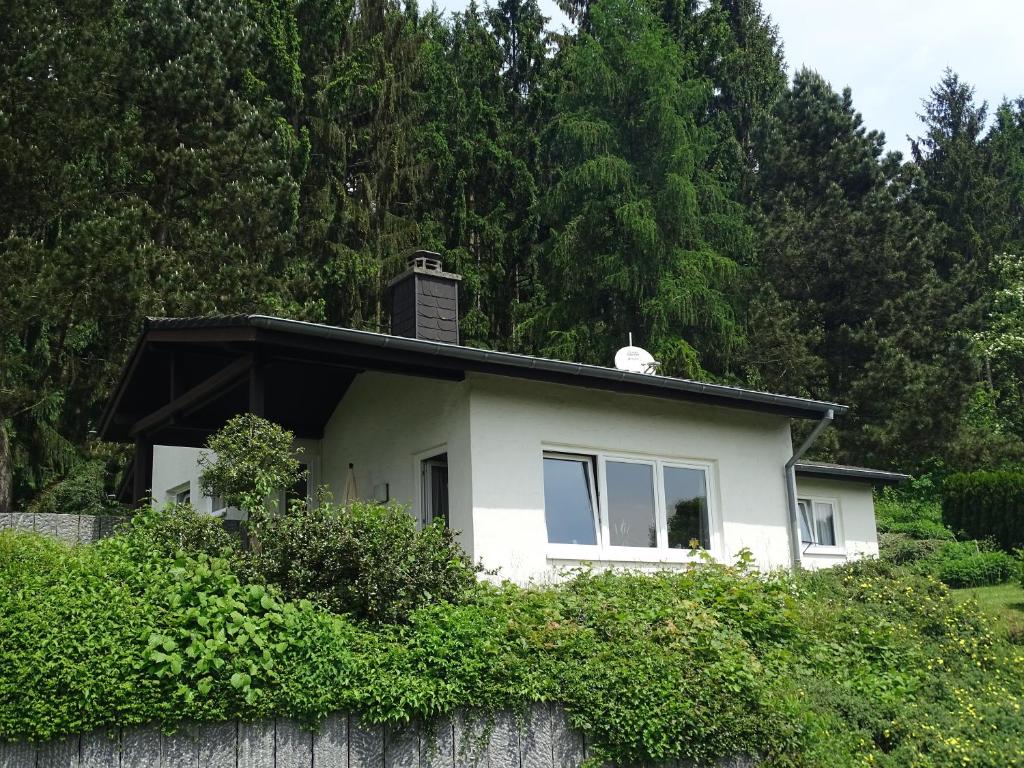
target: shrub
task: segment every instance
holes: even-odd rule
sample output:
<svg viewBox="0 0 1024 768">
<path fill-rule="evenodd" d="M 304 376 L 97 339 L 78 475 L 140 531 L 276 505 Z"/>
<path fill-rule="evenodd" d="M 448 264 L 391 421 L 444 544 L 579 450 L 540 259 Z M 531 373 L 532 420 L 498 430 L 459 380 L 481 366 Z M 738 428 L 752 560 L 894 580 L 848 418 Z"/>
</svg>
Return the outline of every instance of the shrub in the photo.
<svg viewBox="0 0 1024 768">
<path fill-rule="evenodd" d="M 228 505 L 247 511 L 251 514 L 262 512 L 268 499 L 272 501 L 277 492 L 292 487 L 301 477 L 300 465 L 294 455 L 293 434 L 276 424 L 253 414 L 242 414 L 231 419 L 208 440 L 206 447 L 213 451 L 214 458 L 201 457 L 200 461 L 204 467 L 200 476 L 201 489 L 205 495 L 222 497 Z"/>
<path fill-rule="evenodd" d="M 973 587 L 993 585 L 1009 581 L 1016 574 L 1017 567 L 1013 558 L 1003 551 L 980 551 L 964 556 L 959 554 L 951 557 L 943 557 L 936 563 L 935 576 L 944 583 L 953 588 Z"/>
<path fill-rule="evenodd" d="M 412 517 L 401 507 L 358 502 L 342 507 L 323 502 L 315 506 L 297 505 L 283 517 L 268 519 L 262 536 L 262 551 L 251 556 L 253 574 L 280 587 L 290 599 L 307 598 L 328 609 L 374 622 L 404 621 L 412 610 L 429 602 L 460 600 L 474 583 L 476 572 L 451 533 L 439 520 L 419 532 Z"/>
<path fill-rule="evenodd" d="M 971 601 L 952 600 L 945 586 L 878 560 L 800 577 L 758 575 L 742 567 L 701 564 L 683 573 L 582 575 L 562 585 L 530 588 L 479 586 L 459 604 L 431 603 L 411 611 L 405 624 L 361 625 L 302 601 L 289 601 L 274 587 L 240 582 L 227 559 L 183 556 L 170 562 L 145 546 L 143 536 L 119 535 L 90 546 L 70 548 L 32 534 L 8 531 L 0 534 L 0 738 L 46 738 L 108 726 L 281 716 L 314 723 L 331 711 L 359 712 L 366 721 L 394 725 L 471 706 L 489 712 L 537 701 L 561 701 L 599 760 L 621 765 L 670 761 L 712 764 L 724 757 L 753 754 L 776 768 L 928 765 L 937 768 L 1021 765 L 1024 722 L 1018 711 L 1024 681 L 1019 648 L 999 643 Z"/>
<path fill-rule="evenodd" d="M 94 515 L 112 515 L 123 514 L 124 508 L 109 497 L 106 486 L 106 469 L 103 462 L 99 460 L 81 462 L 71 470 L 67 476 L 45 488 L 27 509 L 31 512 Z"/>
<path fill-rule="evenodd" d="M 1011 579 L 1017 571 L 1016 564 L 1011 556 L 1000 550 L 991 542 L 966 541 L 962 542 L 928 539 L 912 539 L 907 534 L 886 533 L 879 536 L 880 557 L 883 561 L 899 566 L 919 575 L 931 576 L 954 588 L 983 586 L 1003 583 Z"/>
<path fill-rule="evenodd" d="M 130 523 L 122 528 L 119 535 L 130 541 L 130 545 L 141 551 L 172 559 L 180 552 L 192 555 L 204 554 L 210 557 L 238 557 L 240 540 L 226 530 L 220 519 L 197 511 L 189 504 L 170 504 L 161 509 L 147 508 L 134 515 Z"/>
<path fill-rule="evenodd" d="M 918 480 L 910 491 L 887 486 L 875 495 L 875 513 L 877 526 L 879 533 L 895 533 L 904 534 L 913 539 L 953 539 L 953 534 L 943 522 L 941 503 L 938 495 L 933 492 L 929 484 L 925 489 L 920 488 L 922 481 Z"/>
<path fill-rule="evenodd" d="M 974 538 L 993 537 L 1003 549 L 1008 550 L 1024 545 L 1024 473 L 1005 471 L 980 471 L 952 475 L 944 481 L 942 493 L 943 520 L 956 531 L 962 531 Z"/>
</svg>

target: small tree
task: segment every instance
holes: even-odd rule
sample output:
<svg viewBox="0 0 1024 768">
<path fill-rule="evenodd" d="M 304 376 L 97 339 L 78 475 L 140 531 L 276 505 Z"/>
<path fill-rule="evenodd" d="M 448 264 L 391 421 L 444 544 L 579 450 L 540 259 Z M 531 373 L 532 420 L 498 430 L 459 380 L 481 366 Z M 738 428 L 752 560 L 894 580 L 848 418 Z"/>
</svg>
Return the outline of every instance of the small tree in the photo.
<svg viewBox="0 0 1024 768">
<path fill-rule="evenodd" d="M 257 527 L 267 509 L 276 507 L 276 495 L 280 490 L 290 488 L 303 476 L 293 448 L 293 434 L 280 426 L 253 414 L 242 414 L 229 420 L 222 429 L 208 439 L 206 446 L 215 455 L 201 457 L 200 487 L 205 495 L 221 496 L 226 504 L 246 511 Z"/>
</svg>

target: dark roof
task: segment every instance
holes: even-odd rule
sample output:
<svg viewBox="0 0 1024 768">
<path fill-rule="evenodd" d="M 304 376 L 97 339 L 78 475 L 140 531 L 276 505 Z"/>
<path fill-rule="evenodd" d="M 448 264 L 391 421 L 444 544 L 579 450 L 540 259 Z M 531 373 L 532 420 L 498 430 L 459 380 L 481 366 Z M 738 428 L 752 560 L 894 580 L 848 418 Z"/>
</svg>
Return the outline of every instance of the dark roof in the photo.
<svg viewBox="0 0 1024 768">
<path fill-rule="evenodd" d="M 794 465 L 796 473 L 801 476 L 864 482 L 878 485 L 899 484 L 909 479 L 909 475 L 900 473 L 854 466 L 819 462 L 801 461 Z"/>
<path fill-rule="evenodd" d="M 679 400 L 802 418 L 820 418 L 830 411 L 838 415 L 848 410 L 844 405 L 663 376 L 634 373 L 608 368 L 259 315 L 190 318 L 149 318 L 137 341 L 99 425 L 99 434 L 105 440 L 124 441 L 143 436 L 170 444 L 198 444 L 233 415 L 251 407 L 252 387 L 257 380 L 264 415 L 303 437 L 317 438 L 350 384 L 359 373 L 369 369 L 458 382 L 471 372 Z"/>
</svg>

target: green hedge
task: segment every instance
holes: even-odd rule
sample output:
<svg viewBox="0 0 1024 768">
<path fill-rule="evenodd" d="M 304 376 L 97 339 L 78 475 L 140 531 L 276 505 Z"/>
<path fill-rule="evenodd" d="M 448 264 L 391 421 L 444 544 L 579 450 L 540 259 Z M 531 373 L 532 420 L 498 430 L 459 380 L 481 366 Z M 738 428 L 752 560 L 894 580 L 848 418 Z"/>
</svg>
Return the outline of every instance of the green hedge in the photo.
<svg viewBox="0 0 1024 768">
<path fill-rule="evenodd" d="M 314 723 L 331 711 L 358 711 L 372 722 L 399 723 L 468 707 L 494 711 L 537 701 L 560 701 L 602 759 L 622 765 L 678 760 L 709 764 L 721 757 L 754 752 L 771 768 L 1024 766 L 1024 719 L 1020 715 L 1024 677 L 1021 651 L 994 636 L 974 605 L 953 600 L 944 586 L 876 561 L 798 577 L 758 575 L 742 562 L 734 567 L 706 564 L 683 573 L 581 575 L 562 585 L 528 588 L 478 586 L 462 604 L 436 603 L 415 608 L 402 625 L 370 624 L 283 597 L 279 589 L 240 580 L 232 561 L 203 554 L 166 558 L 134 528 L 94 545 L 70 548 L 30 533 L 0 532 L 0 738 L 43 738 L 112 725 L 283 716 Z"/>
<path fill-rule="evenodd" d="M 993 538 L 1002 549 L 1008 550 L 1024 545 L 1024 473 L 1007 471 L 980 471 L 952 475 L 943 483 L 942 500 L 943 520 L 956 532 L 963 532 L 972 538 L 982 539 Z"/>
</svg>

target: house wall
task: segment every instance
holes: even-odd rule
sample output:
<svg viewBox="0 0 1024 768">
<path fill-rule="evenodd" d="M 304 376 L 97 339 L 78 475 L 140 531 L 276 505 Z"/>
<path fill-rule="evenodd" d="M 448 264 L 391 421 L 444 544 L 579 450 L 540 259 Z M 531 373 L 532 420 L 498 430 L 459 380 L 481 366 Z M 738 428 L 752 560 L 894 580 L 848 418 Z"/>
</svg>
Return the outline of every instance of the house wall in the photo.
<svg viewBox="0 0 1024 768">
<path fill-rule="evenodd" d="M 879 556 L 877 531 L 874 512 L 872 486 L 868 483 L 848 480 L 802 477 L 797 474 L 797 496 L 832 500 L 836 502 L 839 516 L 837 539 L 843 542 L 842 552 L 828 553 L 815 553 L 812 549 L 805 551 L 802 557 L 802 566 L 808 569 L 827 567 L 868 556 Z"/>
<path fill-rule="evenodd" d="M 448 453 L 450 524 L 459 534 L 461 544 L 471 556 L 475 556 L 473 541 L 473 503 L 470 472 L 469 405 L 466 382 L 453 382 L 377 372 L 366 372 L 357 376 L 326 426 L 322 443 L 323 479 L 339 502 L 343 502 L 350 462 L 353 466 L 359 498 L 374 499 L 374 489 L 387 483 L 390 500 L 407 505 L 416 519 L 420 519 L 420 461 L 440 452 Z"/>
<path fill-rule="evenodd" d="M 718 547 L 711 552 L 717 558 L 730 561 L 744 546 L 751 550 L 762 569 L 790 566 L 787 504 L 783 468 L 792 451 L 788 418 L 687 403 L 481 375 L 470 376 L 470 410 L 474 512 L 473 551 L 487 568 L 500 567 L 499 577 L 521 581 L 550 578 L 553 568 L 578 566 L 579 561 L 558 559 L 549 550 L 544 512 L 542 452 L 549 448 L 706 461 L 711 464 L 711 505 L 719 521 Z M 660 567 L 658 562 L 625 561 L 632 566 Z M 613 561 L 593 561 L 598 567 Z"/>
<path fill-rule="evenodd" d="M 211 453 L 204 449 L 188 447 L 156 445 L 153 448 L 153 483 L 152 494 L 156 506 L 161 506 L 174 500 L 172 490 L 186 483 L 190 484 L 192 504 L 198 511 L 212 512 L 212 503 L 210 499 L 201 495 L 199 483 L 200 468 L 198 463 L 200 456 Z"/>
</svg>

